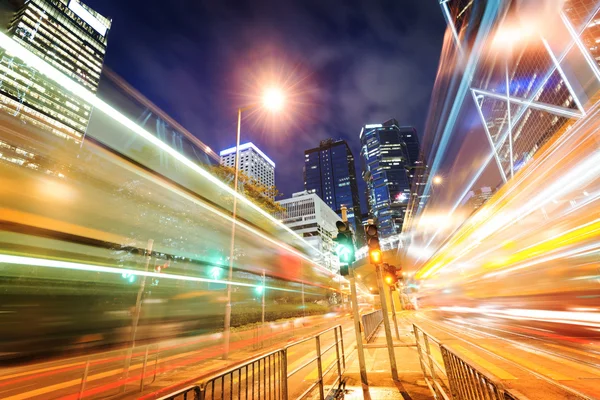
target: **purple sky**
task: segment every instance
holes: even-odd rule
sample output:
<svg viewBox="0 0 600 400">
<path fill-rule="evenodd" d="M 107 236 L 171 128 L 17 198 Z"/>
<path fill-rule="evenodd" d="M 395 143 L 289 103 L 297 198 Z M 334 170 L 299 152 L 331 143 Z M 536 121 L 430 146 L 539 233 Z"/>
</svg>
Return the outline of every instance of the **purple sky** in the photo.
<svg viewBox="0 0 600 400">
<path fill-rule="evenodd" d="M 91 7 L 114 20 L 109 37 L 106 64 L 216 151 L 235 145 L 236 108 L 260 91 L 266 76 L 274 76 L 292 91 L 292 107 L 279 116 L 249 115 L 243 122 L 242 141 L 252 141 L 276 162 L 276 185 L 286 196 L 303 189 L 303 150 L 318 146 L 320 140 L 330 137 L 347 139 L 355 155 L 357 171 L 360 176 L 358 133 L 362 125 L 396 118 L 402 125 L 413 125 L 422 132 L 437 67 L 445 24 L 436 0 L 357 0 L 263 0 L 245 1 L 223 0 L 175 0 L 168 2 L 152 0 L 86 0 Z"/>
</svg>

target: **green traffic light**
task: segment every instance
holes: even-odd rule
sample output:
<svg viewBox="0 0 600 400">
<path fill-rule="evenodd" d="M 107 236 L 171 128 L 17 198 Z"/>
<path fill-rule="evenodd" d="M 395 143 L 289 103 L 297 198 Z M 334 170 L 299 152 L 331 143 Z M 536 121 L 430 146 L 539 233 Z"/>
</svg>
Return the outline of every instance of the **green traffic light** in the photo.
<svg viewBox="0 0 600 400">
<path fill-rule="evenodd" d="M 136 280 L 136 276 L 132 274 L 128 273 L 122 273 L 122 278 L 126 280 L 130 283 L 132 283 Z"/>
<path fill-rule="evenodd" d="M 264 286 L 260 285 L 262 286 L 257 286 L 256 285 L 255 290 L 257 294 L 262 294 L 265 289 Z"/>
<path fill-rule="evenodd" d="M 348 246 L 340 244 L 336 248 L 336 252 L 341 262 L 349 263 L 351 259 L 352 255 L 352 249 Z"/>
<path fill-rule="evenodd" d="M 221 268 L 217 267 L 214 267 L 210 269 L 209 274 L 211 278 L 215 280 L 219 280 L 221 278 L 223 270 Z"/>
</svg>

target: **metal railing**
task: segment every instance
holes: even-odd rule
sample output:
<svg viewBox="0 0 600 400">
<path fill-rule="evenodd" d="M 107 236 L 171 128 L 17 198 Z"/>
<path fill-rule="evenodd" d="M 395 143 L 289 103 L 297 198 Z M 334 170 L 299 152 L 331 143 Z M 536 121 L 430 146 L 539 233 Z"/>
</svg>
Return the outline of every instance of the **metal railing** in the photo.
<svg viewBox="0 0 600 400">
<path fill-rule="evenodd" d="M 310 395 L 318 386 L 319 390 L 319 399 L 323 400 L 327 398 L 331 392 L 335 389 L 336 385 L 342 381 L 342 374 L 345 370 L 345 355 L 343 341 L 343 334 L 341 324 L 332 328 L 327 329 L 314 337 L 305 339 L 286 346 L 284 350 L 287 354 L 288 349 L 302 345 L 304 343 L 314 340 L 315 344 L 316 356 L 300 365 L 291 372 L 287 374 L 287 380 L 297 374 L 316 361 L 318 374 L 317 379 L 303 392 L 296 399 L 303 399 Z M 322 349 L 323 343 L 322 337 L 330 332 L 334 332 L 334 341 L 328 346 Z M 333 382 L 328 383 L 329 389 L 325 392 L 326 377 L 337 366 L 337 375 Z M 330 365 L 323 365 L 323 358 L 330 350 L 332 353 L 335 347 L 335 357 Z"/>
<path fill-rule="evenodd" d="M 361 317 L 364 335 L 367 342 L 371 339 L 373 335 L 383 320 L 383 314 L 381 310 L 377 310 L 370 313 L 362 315 Z"/>
<path fill-rule="evenodd" d="M 173 400 L 186 399 L 203 400 L 212 399 L 246 400 L 253 399 L 286 400 L 293 394 L 289 393 L 289 382 L 291 377 L 297 375 L 312 364 L 316 363 L 317 375 L 315 380 L 306 382 L 307 373 L 301 384 L 307 384 L 308 388 L 298 388 L 303 392 L 294 398 L 299 399 L 305 399 L 318 388 L 319 400 L 325 400 L 341 381 L 345 366 L 345 358 L 342 327 L 339 325 L 325 330 L 314 336 L 299 341 L 247 361 L 204 379 L 199 384 L 187 387 L 163 397 L 158 400 Z M 315 347 L 315 355 L 288 373 L 289 350 L 306 344 L 314 341 Z M 322 358 L 331 352 L 331 363 L 326 366 Z M 327 335 L 333 335 L 331 345 L 326 339 Z M 331 371 L 335 372 L 334 379 L 330 375 Z"/>
<path fill-rule="evenodd" d="M 145 386 L 151 384 L 156 380 L 158 368 L 160 349 L 157 344 L 150 344 L 122 350 L 115 350 L 88 357 L 82 365 L 82 374 L 79 386 L 78 399 L 84 398 L 86 390 L 89 389 L 88 377 L 105 368 L 108 360 L 115 362 L 123 361 L 124 365 L 123 374 L 116 376 L 123 384 L 115 390 L 119 392 L 125 392 L 133 388 L 127 383 L 135 385 L 135 390 L 143 391 Z M 130 366 L 141 367 L 141 374 L 137 373 L 131 378 Z"/>
<path fill-rule="evenodd" d="M 438 398 L 442 398 L 446 400 L 451 400 L 447 393 L 450 393 L 450 388 L 446 374 L 445 366 L 439 364 L 433 355 L 433 351 L 441 355 L 441 350 L 442 346 L 439 340 L 428 334 L 417 325 L 413 323 L 413 329 L 420 363 L 426 384 L 428 385 L 431 392 Z"/>
<path fill-rule="evenodd" d="M 422 371 L 426 382 L 435 397 L 450 400 L 526 400 L 523 396 L 512 390 L 507 390 L 499 379 L 477 367 L 475 363 L 460 355 L 423 330 L 417 325 L 413 323 L 413 328 Z M 437 354 L 442 359 L 443 365 L 439 363 L 434 354 Z"/>
</svg>

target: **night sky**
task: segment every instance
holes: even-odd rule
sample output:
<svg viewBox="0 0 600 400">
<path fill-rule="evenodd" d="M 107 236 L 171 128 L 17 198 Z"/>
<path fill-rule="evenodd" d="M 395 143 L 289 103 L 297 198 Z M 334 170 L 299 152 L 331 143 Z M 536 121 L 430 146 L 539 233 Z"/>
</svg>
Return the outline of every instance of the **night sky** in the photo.
<svg viewBox="0 0 600 400">
<path fill-rule="evenodd" d="M 92 8 L 114 20 L 108 39 L 107 65 L 217 152 L 235 144 L 236 111 L 273 82 L 289 90 L 289 107 L 277 115 L 256 111 L 245 114 L 242 127 L 242 142 L 252 141 L 276 162 L 276 185 L 286 197 L 303 189 L 303 150 L 318 146 L 320 140 L 331 137 L 346 139 L 354 152 L 357 170 L 360 176 L 359 143 L 358 135 L 362 125 L 395 118 L 403 125 L 414 125 L 422 133 L 436 72 L 445 25 L 437 0 L 296 0 L 186 0 L 85 0 Z"/>
</svg>

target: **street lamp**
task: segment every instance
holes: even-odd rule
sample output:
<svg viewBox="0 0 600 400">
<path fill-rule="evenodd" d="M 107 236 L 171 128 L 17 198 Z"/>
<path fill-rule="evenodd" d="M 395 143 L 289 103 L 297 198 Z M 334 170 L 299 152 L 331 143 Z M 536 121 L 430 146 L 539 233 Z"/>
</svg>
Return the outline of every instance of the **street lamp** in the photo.
<svg viewBox="0 0 600 400">
<path fill-rule="evenodd" d="M 285 97 L 282 91 L 276 88 L 269 88 L 263 93 L 262 102 L 252 104 L 238 108 L 237 134 L 236 137 L 235 163 L 234 184 L 234 190 L 235 194 L 233 198 L 232 217 L 232 230 L 229 261 L 229 271 L 227 289 L 227 300 L 225 313 L 224 330 L 224 348 L 223 359 L 227 359 L 229 351 L 230 328 L 231 318 L 231 295 L 232 287 L 231 283 L 233 278 L 233 263 L 237 208 L 237 197 L 239 178 L 239 151 L 241 136 L 241 120 L 242 112 L 261 106 L 266 109 L 273 112 L 281 110 L 285 102 Z"/>
<path fill-rule="evenodd" d="M 433 183 L 434 185 L 438 185 L 442 183 L 443 180 L 441 176 L 438 175 L 433 178 Z"/>
</svg>

